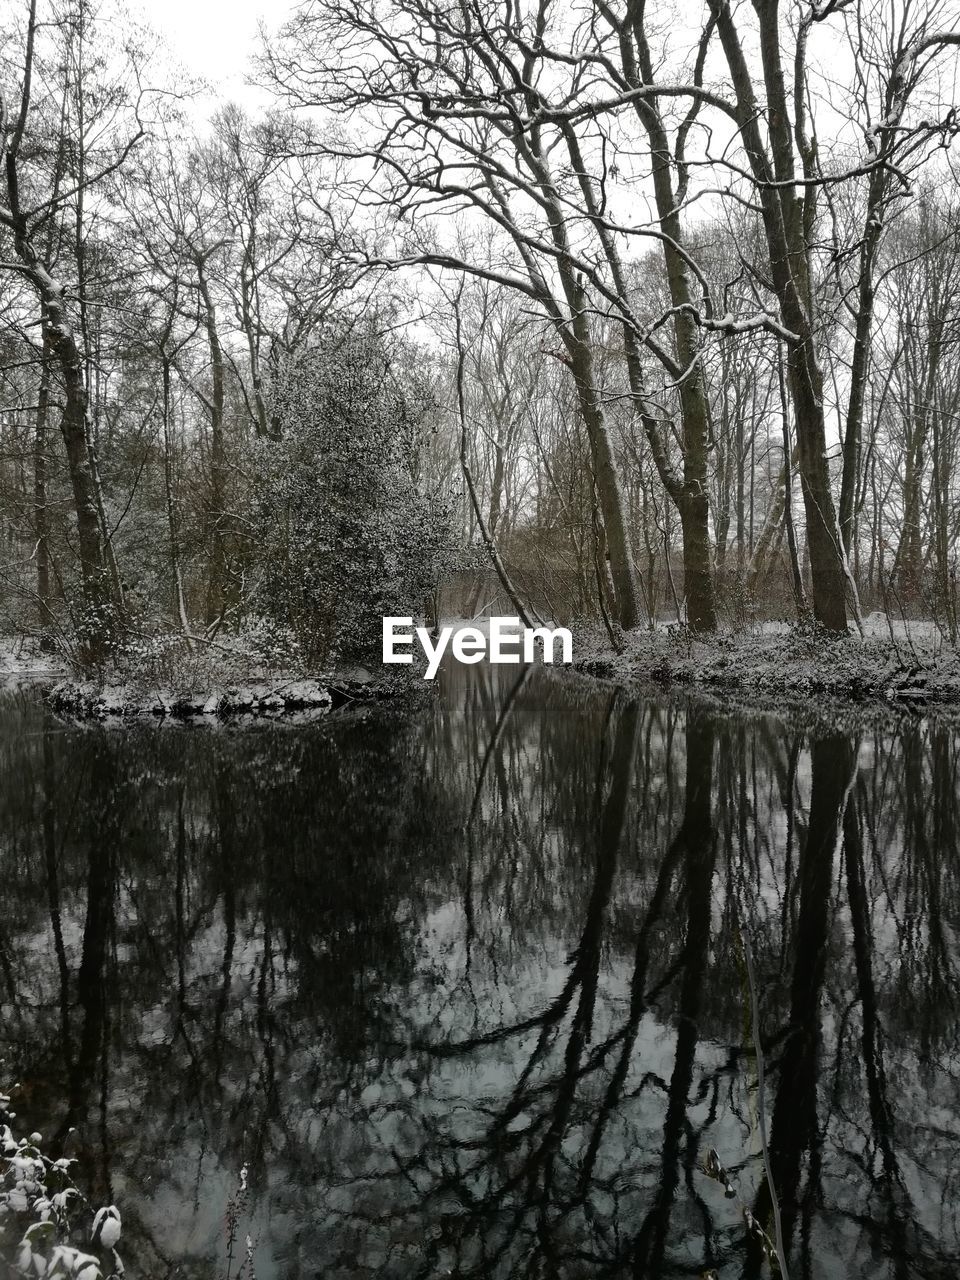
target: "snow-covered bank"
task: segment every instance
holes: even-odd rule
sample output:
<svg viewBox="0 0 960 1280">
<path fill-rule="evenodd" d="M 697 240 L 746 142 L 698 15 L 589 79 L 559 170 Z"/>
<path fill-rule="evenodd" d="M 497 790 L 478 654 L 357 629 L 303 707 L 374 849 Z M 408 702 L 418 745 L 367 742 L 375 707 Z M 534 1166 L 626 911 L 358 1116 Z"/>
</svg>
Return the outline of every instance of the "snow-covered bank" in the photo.
<svg viewBox="0 0 960 1280">
<path fill-rule="evenodd" d="M 69 664 L 57 655 L 42 653 L 34 641 L 0 637 L 0 686 L 39 685 L 53 711 L 69 719 L 124 722 L 138 717 L 187 721 L 244 717 L 314 719 L 340 707 L 374 702 L 397 693 L 402 682 L 394 675 L 375 676 L 361 666 L 344 666 L 314 675 L 271 665 L 237 639 L 195 653 L 176 637 L 123 661 L 116 660 L 92 676 L 71 672 Z"/>
<path fill-rule="evenodd" d="M 375 701 L 390 695 L 393 687 L 374 681 L 367 673 L 322 679 L 268 680 L 189 691 L 158 689 L 150 693 L 127 684 L 68 681 L 60 681 L 47 692 L 47 700 L 56 713 L 75 719 L 91 719 L 99 721 L 126 720 L 138 717 L 183 720 L 245 716 L 264 718 L 298 714 L 299 718 L 315 718 L 341 707 Z"/>
<path fill-rule="evenodd" d="M 671 628 L 625 635 L 623 652 L 616 654 L 604 638 L 595 636 L 578 645 L 573 662 L 578 670 L 626 683 L 648 683 L 662 687 L 675 685 L 770 698 L 810 699 L 820 697 L 913 706 L 960 704 L 960 652 L 943 643 L 929 628 L 895 628 L 893 635 L 873 625 L 865 626 L 865 636 L 837 637 L 814 629 L 784 626 L 770 626 L 756 631 L 698 637 Z"/>
</svg>

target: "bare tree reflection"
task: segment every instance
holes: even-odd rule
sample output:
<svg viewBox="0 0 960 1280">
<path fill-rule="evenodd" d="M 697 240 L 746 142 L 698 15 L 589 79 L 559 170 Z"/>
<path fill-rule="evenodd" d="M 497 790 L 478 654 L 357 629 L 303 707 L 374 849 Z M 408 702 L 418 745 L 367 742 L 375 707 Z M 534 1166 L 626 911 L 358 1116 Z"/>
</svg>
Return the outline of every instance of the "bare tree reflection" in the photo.
<svg viewBox="0 0 960 1280">
<path fill-rule="evenodd" d="M 126 1234 L 152 1278 L 222 1274 L 228 1218 L 251 1235 L 260 1277 L 525 1277 L 762 1275 L 764 1266 L 731 1199 L 700 1170 L 707 1149 L 719 1151 L 741 1198 L 766 1223 L 771 1205 L 760 1162 L 755 1067 L 736 922 L 748 927 L 761 985 L 761 1039 L 767 1065 L 770 1156 L 794 1273 L 826 1280 L 943 1280 L 958 1273 L 960 1197 L 953 1171 L 960 1124 L 957 939 L 960 922 L 960 753 L 956 733 L 930 720 L 844 730 L 662 698 L 640 700 L 546 672 L 446 671 L 444 697 L 411 712 L 374 711 L 311 729 L 216 735 L 64 732 L 28 700 L 5 704 L 0 725 L 0 1053 L 23 1084 L 19 1109 L 28 1124 L 80 1143 L 81 1173 L 95 1193 L 123 1199 Z"/>
</svg>

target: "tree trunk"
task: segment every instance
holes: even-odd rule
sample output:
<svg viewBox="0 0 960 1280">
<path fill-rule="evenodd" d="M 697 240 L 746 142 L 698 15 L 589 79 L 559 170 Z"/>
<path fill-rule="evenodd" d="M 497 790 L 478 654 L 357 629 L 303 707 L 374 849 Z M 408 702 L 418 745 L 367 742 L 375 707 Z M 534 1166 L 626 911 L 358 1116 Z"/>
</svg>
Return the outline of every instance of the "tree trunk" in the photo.
<svg viewBox="0 0 960 1280">
<path fill-rule="evenodd" d="M 810 362 L 813 354 L 806 343 L 791 351 L 789 365 L 794 400 L 801 488 L 804 500 L 811 569 L 813 608 L 816 620 L 829 630 L 845 632 L 847 628 L 846 601 L 846 576 L 844 572 L 843 553 L 830 483 L 826 455 L 826 439 L 822 397 L 822 382 L 819 377 L 819 368 L 811 377 Z"/>
<path fill-rule="evenodd" d="M 164 458 L 164 486 L 168 525 L 171 571 L 174 601 L 183 633 L 189 640 L 191 633 L 184 595 L 180 555 L 178 522 L 173 487 L 173 474 L 170 421 L 171 362 L 162 353 L 162 398 Z"/>
<path fill-rule="evenodd" d="M 781 401 L 784 455 L 783 472 L 784 517 L 787 536 L 794 596 L 798 617 L 802 619 L 806 617 L 808 609 L 799 557 L 799 550 L 793 514 L 792 448 L 788 412 L 788 403 L 782 361 L 778 361 L 780 397 Z"/>
<path fill-rule="evenodd" d="M 747 560 L 746 486 L 745 481 L 746 454 L 743 417 L 742 413 L 737 415 L 736 436 L 736 529 L 738 585 L 742 591 Z M 730 448 L 728 435 L 728 450 Z"/>
<path fill-rule="evenodd" d="M 795 336 L 789 340 L 788 374 L 795 412 L 800 477 L 806 512 L 815 620 L 830 631 L 847 632 L 845 559 L 829 480 L 822 380 L 815 344 L 817 324 L 809 254 L 814 233 L 817 186 L 797 187 L 797 152 L 805 178 L 813 178 L 814 150 L 800 116 L 791 123 L 783 68 L 778 0 L 767 0 L 754 6 L 759 25 L 762 98 L 758 100 L 754 78 L 728 0 L 708 0 L 724 51 L 737 101 L 737 119 L 757 188 L 767 246 L 771 280 L 784 324 Z M 765 117 L 770 149 L 758 122 Z"/>
<path fill-rule="evenodd" d="M 879 218 L 868 204 L 868 213 L 878 218 L 875 225 L 869 219 L 860 259 L 860 277 L 847 416 L 843 439 L 843 462 L 839 506 L 839 523 L 844 552 L 849 555 L 853 541 L 855 501 L 860 475 L 860 462 L 864 409 L 870 364 L 874 299 L 873 273 L 879 236 Z"/>
<path fill-rule="evenodd" d="M 226 606 L 224 521 L 225 491 L 225 452 L 224 435 L 225 371 L 224 358 L 217 325 L 216 313 L 202 259 L 198 257 L 197 266 L 198 286 L 204 310 L 204 319 L 211 365 L 212 393 L 208 403 L 211 435 L 208 501 L 208 527 L 210 535 L 210 560 L 205 611 L 206 626 L 215 626 L 222 617 Z"/>
<path fill-rule="evenodd" d="M 677 361 L 684 374 L 678 383 L 683 445 L 683 481 L 681 493 L 670 493 L 679 508 L 683 538 L 684 586 L 688 625 L 696 632 L 716 631 L 717 622 L 709 531 L 709 505 L 707 487 L 707 451 L 709 436 L 709 411 L 700 352 L 700 330 L 694 315 L 688 267 L 683 250 L 685 236 L 673 180 L 674 162 L 667 133 L 655 104 L 638 98 L 634 106 L 650 143 L 653 186 L 670 298 L 674 310 L 673 327 Z M 646 37 L 642 5 L 628 5 L 630 28 L 624 27 L 619 43 L 627 82 L 634 86 L 653 83 L 654 68 Z M 637 53 L 635 61 L 627 31 L 631 29 Z"/>
<path fill-rule="evenodd" d="M 87 613 L 82 628 L 82 657 L 91 662 L 100 662 L 115 639 L 114 631 L 120 615 L 121 604 L 112 597 L 103 551 L 98 498 L 88 445 L 87 392 L 83 376 L 83 361 L 63 307 L 61 287 L 42 269 L 38 267 L 46 318 L 43 341 L 58 365 L 63 383 L 65 403 L 60 425 L 65 447 L 76 515 L 78 552 Z"/>
<path fill-rule="evenodd" d="M 77 518 L 78 544 L 82 578 L 91 604 L 98 605 L 103 601 L 106 589 L 99 517 L 95 486 L 89 458 L 86 427 L 86 394 L 79 367 L 63 349 L 72 347 L 72 340 L 61 331 L 51 341 L 51 348 L 59 358 L 65 383 L 66 401 L 61 422 L 61 430 L 65 444 Z M 57 327 L 51 323 L 47 331 L 54 331 Z"/>
<path fill-rule="evenodd" d="M 240 276 L 241 296 L 241 322 L 247 342 L 248 355 L 254 406 L 256 432 L 265 439 L 276 435 L 269 423 L 263 391 L 259 344 L 258 326 L 254 316 L 254 292 L 256 285 L 250 279 L 246 269 L 242 267 Z M 255 247 L 250 247 L 250 254 L 255 253 Z"/>
<path fill-rule="evenodd" d="M 909 443 L 905 460 L 903 490 L 903 512 L 902 527 L 893 569 L 893 574 L 901 591 L 908 595 L 914 595 L 919 591 L 921 572 L 921 478 L 924 466 L 923 449 L 918 433 Z"/>
<path fill-rule="evenodd" d="M 768 564 L 772 557 L 776 539 L 783 526 L 788 492 L 788 483 L 792 484 L 790 468 L 785 461 L 781 466 L 768 509 L 747 570 L 745 590 L 748 597 L 753 597 L 765 575 Z M 796 461 L 797 454 L 795 448 L 792 453 L 792 461 Z"/>
<path fill-rule="evenodd" d="M 705 489 L 685 496 L 680 509 L 683 546 L 684 586 L 688 625 L 694 632 L 708 632 L 716 630 L 716 614 L 709 531 L 709 514 L 707 494 Z"/>
<path fill-rule="evenodd" d="M 97 491 L 88 448 L 87 389 L 84 377 L 84 361 L 65 307 L 63 287 L 42 264 L 29 235 L 25 216 L 19 210 L 16 157 L 6 154 L 6 173 L 15 251 L 40 298 L 44 352 L 56 365 L 63 385 L 64 405 L 60 426 L 66 452 L 77 525 L 77 542 L 82 586 L 88 611 L 82 625 L 81 657 L 92 662 L 102 661 L 122 612 L 121 602 L 111 597 L 109 576 L 105 571 Z"/>
<path fill-rule="evenodd" d="M 950 491 L 950 473 L 941 439 L 942 430 L 940 414 L 934 410 L 931 415 L 932 424 L 933 511 L 934 555 L 937 602 L 944 611 L 951 643 L 956 644 L 958 633 L 958 622 L 955 599 L 950 575 L 948 518 Z"/>
<path fill-rule="evenodd" d="M 604 412 L 595 383 L 592 356 L 589 345 L 572 337 L 568 346 L 581 409 L 589 442 L 598 498 L 610 556 L 610 568 L 616 593 L 618 621 L 626 631 L 638 627 L 641 621 L 641 610 L 624 498 Z"/>
<path fill-rule="evenodd" d="M 50 632 L 51 612 L 50 603 L 49 522 L 46 485 L 46 432 L 49 404 L 49 367 L 45 347 L 41 355 L 41 369 L 35 425 L 34 454 L 34 510 L 36 545 L 37 596 L 39 608 L 40 645 L 43 652 L 53 648 Z"/>
</svg>

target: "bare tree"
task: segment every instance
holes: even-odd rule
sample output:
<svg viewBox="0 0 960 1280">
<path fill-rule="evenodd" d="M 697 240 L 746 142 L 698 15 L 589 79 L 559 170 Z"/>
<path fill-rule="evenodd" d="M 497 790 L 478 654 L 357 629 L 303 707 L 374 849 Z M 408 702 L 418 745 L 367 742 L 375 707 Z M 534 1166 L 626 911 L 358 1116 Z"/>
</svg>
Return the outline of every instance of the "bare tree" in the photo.
<svg viewBox="0 0 960 1280">
<path fill-rule="evenodd" d="M 66 451 L 76 520 L 78 557 L 89 617 L 87 623 L 91 653 L 99 656 L 107 637 L 109 611 L 118 616 L 122 606 L 116 574 L 111 575 L 91 439 L 89 408 L 89 360 L 83 344 L 83 319 L 73 315 L 67 288 L 53 261 L 54 238 L 46 232 L 67 209 L 73 209 L 78 246 L 83 244 L 83 196 L 121 168 L 144 133 L 137 119 L 110 132 L 110 142 L 101 142 L 97 154 L 90 154 L 81 137 L 77 153 L 84 161 L 71 172 L 64 164 L 58 147 L 51 156 L 41 147 L 27 146 L 39 112 L 62 99 L 55 84 L 47 83 L 48 70 L 38 48 L 38 32 L 49 25 L 38 18 L 37 0 L 31 0 L 26 19 L 18 100 L 0 89 L 0 144 L 3 148 L 5 197 L 0 207 L 0 224 L 9 239 L 15 260 L 3 263 L 26 279 L 40 301 L 43 346 L 64 398 L 60 427 Z M 70 35 L 73 26 L 82 23 L 86 10 L 81 0 L 56 28 Z M 43 433 L 50 391 L 46 391 L 42 415 L 38 408 L 39 435 Z M 78 103 L 90 86 L 80 81 L 72 87 Z M 66 113 L 58 107 L 60 127 L 64 128 Z"/>
<path fill-rule="evenodd" d="M 288 26 L 286 49 L 296 43 L 299 55 L 288 63 L 281 48 L 268 54 L 268 72 L 294 102 L 322 102 L 380 120 L 376 130 L 387 146 L 368 133 L 357 141 L 329 138 L 326 150 L 358 161 L 375 162 L 385 181 L 377 186 L 360 177 L 361 198 L 388 211 L 394 225 L 393 244 L 374 259 L 391 264 L 427 264 L 480 276 L 521 294 L 540 308 L 559 336 L 561 357 L 572 373 L 587 434 L 616 593 L 619 621 L 628 628 L 639 624 L 640 608 L 627 511 L 606 410 L 598 388 L 595 358 L 595 313 L 613 306 L 618 296 L 602 243 L 603 230 L 589 208 L 583 209 L 581 185 L 569 148 L 576 140 L 537 117 L 550 100 L 536 84 L 544 63 L 541 49 L 529 45 L 524 19 L 505 10 L 449 10 L 439 5 L 413 6 L 399 0 L 386 15 L 363 3 L 303 8 Z M 496 267 L 468 261 L 420 227 L 425 210 L 470 208 L 502 231 L 507 249 Z M 563 162 L 555 157 L 558 142 L 568 151 Z"/>
</svg>

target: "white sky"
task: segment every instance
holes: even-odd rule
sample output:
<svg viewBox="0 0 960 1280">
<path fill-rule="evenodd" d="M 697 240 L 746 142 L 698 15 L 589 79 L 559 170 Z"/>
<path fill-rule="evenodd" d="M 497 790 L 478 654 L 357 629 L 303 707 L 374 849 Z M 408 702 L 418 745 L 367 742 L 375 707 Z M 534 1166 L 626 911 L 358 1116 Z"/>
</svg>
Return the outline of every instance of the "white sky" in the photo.
<svg viewBox="0 0 960 1280">
<path fill-rule="evenodd" d="M 172 58 L 190 74 L 211 83 L 211 95 L 197 104 L 197 119 L 205 119 L 225 101 L 235 101 L 253 110 L 270 102 L 270 96 L 244 83 L 245 76 L 251 72 L 250 60 L 260 47 L 258 27 L 262 20 L 270 30 L 281 24 L 292 5 L 285 0 L 188 0 L 132 0 L 129 9 L 131 15 L 142 14 L 146 25 L 161 37 Z"/>
</svg>

